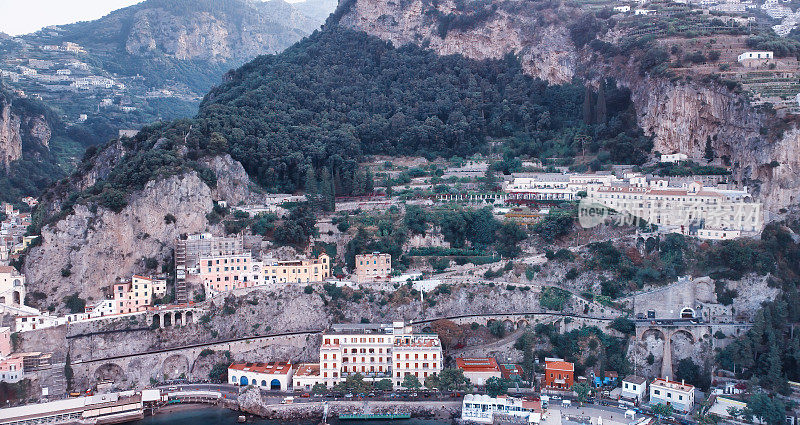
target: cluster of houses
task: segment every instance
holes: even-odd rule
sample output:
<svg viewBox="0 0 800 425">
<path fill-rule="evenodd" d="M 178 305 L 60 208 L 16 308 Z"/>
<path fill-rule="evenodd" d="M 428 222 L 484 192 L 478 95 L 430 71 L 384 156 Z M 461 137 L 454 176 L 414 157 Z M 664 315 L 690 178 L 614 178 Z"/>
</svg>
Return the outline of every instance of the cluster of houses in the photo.
<svg viewBox="0 0 800 425">
<path fill-rule="evenodd" d="M 547 412 L 547 408 L 552 396 L 560 392 L 571 391 L 573 383 L 588 381 L 585 377 L 574 377 L 574 364 L 558 359 L 546 359 L 545 372 L 542 378 L 542 395 L 537 397 L 528 397 L 522 398 L 502 395 L 495 398 L 487 395 L 469 394 L 463 398 L 461 420 L 488 424 L 502 422 L 517 423 L 520 419 L 529 423 L 541 423 Z M 620 382 L 619 405 L 624 408 L 636 406 L 647 402 L 651 405 L 662 404 L 671 406 L 676 411 L 684 413 L 691 412 L 694 406 L 695 388 L 691 385 L 660 378 L 656 379 L 649 383 L 642 377 L 633 375 L 625 378 Z M 493 377 L 505 377 L 501 370 L 493 359 L 458 359 L 458 366 L 464 369 L 464 375 L 474 383 L 483 382 Z M 595 386 L 604 385 L 617 385 L 616 379 L 607 375 L 603 379 L 595 378 Z M 567 406 L 570 401 L 563 401 Z"/>
<path fill-rule="evenodd" d="M 29 236 L 25 236 L 28 227 L 31 223 L 31 218 L 30 213 L 21 212 L 11 204 L 3 203 L 1 209 L 6 218 L 0 222 L 0 264 L 8 264 L 9 261 L 14 259 L 33 241 L 34 237 Z M 30 205 L 36 205 L 37 201 L 32 198 L 25 198 L 22 200 Z"/>
<path fill-rule="evenodd" d="M 0 327 L 0 382 L 13 383 L 18 382 L 25 378 L 25 374 L 35 372 L 50 367 L 51 363 L 51 354 L 38 352 L 14 353 L 14 349 L 11 336 L 12 332 L 10 327 Z"/>
<path fill-rule="evenodd" d="M 206 297 L 238 289 L 265 285 L 306 284 L 323 282 L 332 277 L 332 262 L 330 256 L 324 253 L 304 259 L 280 260 L 268 257 L 256 258 L 260 251 L 260 236 L 253 242 L 243 235 L 220 237 L 208 233 L 190 235 L 176 242 L 176 265 L 178 281 L 176 285 L 180 293 L 182 287 L 193 283 L 202 287 Z M 354 276 L 358 283 L 389 281 L 392 269 L 391 255 L 375 252 L 355 256 Z M 180 294 L 176 297 L 179 302 L 189 294 Z"/>
</svg>

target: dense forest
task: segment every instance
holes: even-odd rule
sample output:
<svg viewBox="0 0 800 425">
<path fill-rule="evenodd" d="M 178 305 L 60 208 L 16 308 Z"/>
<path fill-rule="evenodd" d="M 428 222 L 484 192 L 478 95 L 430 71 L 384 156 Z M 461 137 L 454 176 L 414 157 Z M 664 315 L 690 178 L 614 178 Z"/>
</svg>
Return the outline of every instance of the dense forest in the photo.
<svg viewBox="0 0 800 425">
<path fill-rule="evenodd" d="M 609 81 L 602 84 L 597 94 L 578 83 L 551 85 L 525 75 L 516 56 L 492 61 L 475 61 L 457 55 L 439 56 L 432 51 L 411 45 L 395 48 L 389 43 L 360 32 L 332 27 L 317 32 L 278 55 L 265 55 L 228 74 L 227 81 L 207 94 L 196 118 L 158 124 L 145 128 L 134 138 L 125 142 L 130 152 L 109 177 L 83 193 L 71 196 L 65 207 L 92 199 L 116 211 L 123 207 L 126 195 L 153 178 L 194 168 L 212 182 L 214 177 L 196 163 L 201 156 L 225 153 L 240 161 L 253 179 L 268 190 L 291 192 L 306 189 L 328 201 L 334 196 L 368 193 L 373 187 L 372 176 L 357 166 L 357 161 L 368 154 L 421 155 L 429 158 L 463 156 L 488 150 L 490 140 L 510 140 L 514 152 L 536 155 L 572 155 L 580 149 L 604 161 L 641 162 L 651 146 L 636 124 L 628 93 Z M 316 202 L 322 210 L 328 202 Z"/>
<path fill-rule="evenodd" d="M 602 84 L 597 96 L 580 84 L 551 85 L 525 75 L 518 59 L 512 56 L 493 61 L 473 61 L 457 55 L 439 57 L 434 52 L 411 45 L 395 48 L 389 43 L 362 33 L 334 27 L 318 32 L 277 56 L 262 56 L 228 75 L 228 81 L 207 94 L 198 117 L 204 124 L 204 132 L 223 135 L 233 156 L 265 187 L 291 191 L 303 186 L 306 169 L 325 167 L 335 173 L 338 169 L 352 167 L 352 160 L 366 154 L 419 155 L 430 157 L 464 156 L 487 149 L 487 139 L 514 137 L 514 152 L 535 155 L 575 155 L 580 148 L 593 152 L 605 151 L 605 160 L 641 163 L 651 146 L 636 124 L 628 92 L 617 89 L 615 84 Z M 590 139 L 575 139 L 580 134 L 588 134 Z"/>
</svg>

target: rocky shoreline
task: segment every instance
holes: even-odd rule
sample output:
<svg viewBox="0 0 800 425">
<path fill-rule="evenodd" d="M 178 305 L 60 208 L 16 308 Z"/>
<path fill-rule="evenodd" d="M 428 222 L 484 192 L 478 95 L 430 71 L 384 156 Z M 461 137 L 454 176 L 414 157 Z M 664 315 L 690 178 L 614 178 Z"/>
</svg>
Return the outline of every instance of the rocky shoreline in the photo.
<svg viewBox="0 0 800 425">
<path fill-rule="evenodd" d="M 461 401 L 420 401 L 416 402 L 386 401 L 328 401 L 328 415 L 334 418 L 340 414 L 367 413 L 373 414 L 406 413 L 415 418 L 422 418 L 442 420 L 451 420 L 460 417 L 461 407 Z M 292 404 L 269 404 L 264 401 L 258 389 L 245 390 L 240 393 L 238 407 L 240 411 L 269 419 L 285 420 L 286 421 L 323 418 L 323 402 L 307 402 Z"/>
</svg>

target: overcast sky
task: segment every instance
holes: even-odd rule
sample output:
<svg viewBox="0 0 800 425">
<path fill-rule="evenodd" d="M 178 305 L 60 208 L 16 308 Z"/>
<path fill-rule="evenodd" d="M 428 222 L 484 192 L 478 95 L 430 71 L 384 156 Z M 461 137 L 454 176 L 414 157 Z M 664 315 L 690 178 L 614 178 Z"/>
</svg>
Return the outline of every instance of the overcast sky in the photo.
<svg viewBox="0 0 800 425">
<path fill-rule="evenodd" d="M 25 34 L 36 31 L 46 26 L 73 23 L 79 21 L 92 20 L 102 17 L 114 10 L 141 2 L 143 0 L 0 0 L 0 31 L 13 35 Z"/>
</svg>

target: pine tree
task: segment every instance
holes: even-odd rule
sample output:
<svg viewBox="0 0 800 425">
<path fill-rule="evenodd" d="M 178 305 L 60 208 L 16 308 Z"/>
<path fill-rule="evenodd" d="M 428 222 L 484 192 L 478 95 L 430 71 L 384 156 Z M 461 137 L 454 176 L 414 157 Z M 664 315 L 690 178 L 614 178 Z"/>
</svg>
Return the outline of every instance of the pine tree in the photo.
<svg viewBox="0 0 800 425">
<path fill-rule="evenodd" d="M 714 151 L 712 145 L 711 137 L 707 135 L 707 140 L 706 142 L 704 156 L 708 163 L 710 163 L 714 160 L 715 156 Z"/>
<path fill-rule="evenodd" d="M 607 110 L 605 94 L 605 81 L 604 79 L 600 81 L 596 103 L 596 123 L 601 124 L 606 123 L 607 117 Z"/>
<path fill-rule="evenodd" d="M 305 179 L 304 188 L 306 195 L 307 199 L 311 205 L 315 208 L 319 207 L 318 185 L 317 184 L 316 172 L 311 164 L 307 164 L 305 171 Z"/>
<path fill-rule="evenodd" d="M 353 194 L 361 196 L 365 194 L 366 190 L 366 186 L 365 175 L 358 171 L 354 171 L 355 179 L 353 187 Z"/>
<path fill-rule="evenodd" d="M 584 124 L 588 125 L 592 125 L 592 92 L 588 86 L 585 87 L 585 92 L 583 106 L 583 118 Z"/>
<path fill-rule="evenodd" d="M 763 380 L 762 385 L 768 388 L 774 389 L 779 388 L 783 379 L 782 374 L 782 366 L 778 346 L 772 343 L 769 350 L 769 353 L 766 360 L 767 364 L 767 372 Z"/>
<path fill-rule="evenodd" d="M 335 189 L 329 172 L 326 166 L 321 170 L 321 177 L 319 185 L 320 207 L 325 211 L 333 211 L 335 208 Z"/>
<path fill-rule="evenodd" d="M 375 186 L 374 177 L 370 169 L 366 169 L 365 174 L 365 193 L 370 196 L 373 192 Z"/>
<path fill-rule="evenodd" d="M 67 391 L 71 390 L 73 385 L 73 381 L 74 373 L 73 369 L 71 365 L 71 359 L 69 351 L 66 356 L 64 370 L 64 374 L 67 386 Z"/>
</svg>

